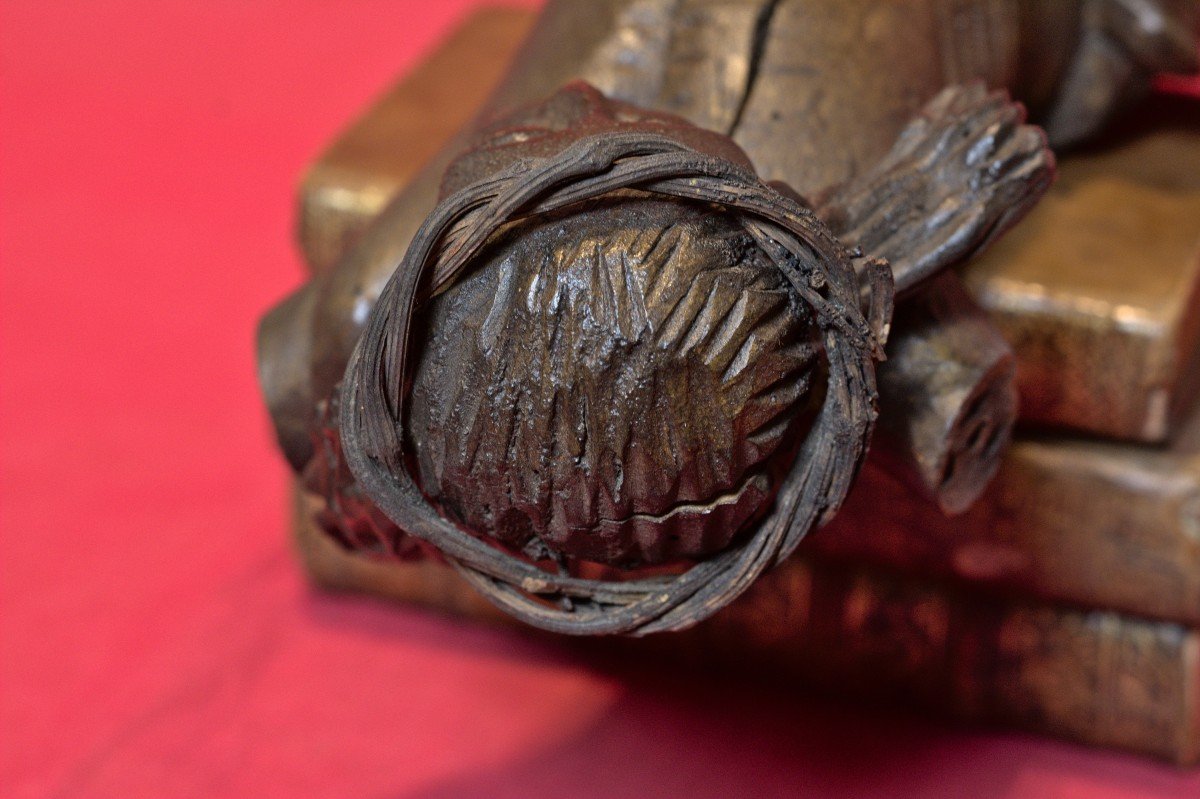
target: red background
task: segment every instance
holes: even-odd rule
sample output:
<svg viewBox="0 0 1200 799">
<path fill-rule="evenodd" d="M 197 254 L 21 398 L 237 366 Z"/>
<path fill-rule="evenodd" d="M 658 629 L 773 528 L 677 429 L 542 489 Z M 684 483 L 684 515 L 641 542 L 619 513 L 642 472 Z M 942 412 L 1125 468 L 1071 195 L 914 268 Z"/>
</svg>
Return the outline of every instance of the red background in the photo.
<svg viewBox="0 0 1200 799">
<path fill-rule="evenodd" d="M 74 2 L 5 2 L 0 8 L 0 148 L 2 514 L 0 562 L 0 792 L 5 796 L 719 796 L 787 793 L 830 796 L 1197 796 L 1200 777 L 1145 761 L 1017 734 L 993 733 L 738 684 L 717 677 L 648 675 L 627 663 L 601 663 L 513 633 L 477 629 L 363 600 L 315 595 L 303 583 L 285 536 L 284 469 L 274 450 L 253 378 L 252 331 L 257 315 L 302 279 L 292 237 L 293 193 L 301 170 L 336 132 L 472 6 L 473 2 Z"/>
</svg>

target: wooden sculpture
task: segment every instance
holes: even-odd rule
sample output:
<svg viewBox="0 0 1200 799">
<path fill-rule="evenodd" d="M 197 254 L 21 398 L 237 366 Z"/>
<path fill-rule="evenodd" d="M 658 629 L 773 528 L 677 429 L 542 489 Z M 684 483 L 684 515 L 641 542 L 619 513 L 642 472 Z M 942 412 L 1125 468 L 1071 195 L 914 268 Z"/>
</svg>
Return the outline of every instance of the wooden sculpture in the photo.
<svg viewBox="0 0 1200 799">
<path fill-rule="evenodd" d="M 1191 54 L 1178 38 L 1189 8 L 1152 5 L 1131 19 L 1122 0 L 1055 5 L 1008 2 L 887 4 L 749 0 L 612 0 L 600 3 L 552 3 L 483 115 L 389 207 L 357 252 L 268 316 L 261 338 L 264 384 L 288 459 L 325 498 L 324 527 L 348 547 L 404 556 L 430 544 L 497 605 L 539 627 L 574 633 L 639 633 L 687 627 L 730 601 L 838 509 L 869 445 L 876 412 L 875 362 L 883 356 L 895 290 L 904 301 L 879 385 L 884 429 L 921 484 L 948 513 L 965 511 L 993 475 L 1017 414 L 1011 351 L 951 274 L 923 281 L 981 250 L 1024 214 L 1050 182 L 1054 161 L 1021 107 L 977 86 L 936 91 L 942 83 L 971 78 L 1011 85 L 1032 101 L 1058 142 L 1085 136 L 1156 68 Z M 847 64 L 837 55 L 848 36 L 881 40 Z"/>
</svg>

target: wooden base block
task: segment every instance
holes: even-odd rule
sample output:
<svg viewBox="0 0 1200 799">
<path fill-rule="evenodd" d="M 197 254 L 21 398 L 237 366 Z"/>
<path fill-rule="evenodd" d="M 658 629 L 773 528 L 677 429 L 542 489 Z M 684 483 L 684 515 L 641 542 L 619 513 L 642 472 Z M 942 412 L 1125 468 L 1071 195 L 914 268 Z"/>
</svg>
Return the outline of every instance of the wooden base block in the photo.
<svg viewBox="0 0 1200 799">
<path fill-rule="evenodd" d="M 691 668 L 719 665 L 757 674 L 768 671 L 848 695 L 896 699 L 966 719 L 988 722 L 1141 753 L 1183 764 L 1195 763 L 1200 754 L 1200 631 L 1170 623 L 1148 621 L 1122 615 L 995 599 L 873 571 L 795 557 L 758 580 L 742 598 L 691 630 L 639 640 L 609 639 L 608 645 L 632 649 L 652 663 L 664 659 L 684 662 Z M 317 498 L 297 493 L 295 539 L 312 582 L 327 589 L 357 592 L 484 623 L 511 626 L 516 624 L 480 597 L 448 567 L 433 561 L 403 562 L 371 561 L 344 551 L 310 523 Z"/>
</svg>

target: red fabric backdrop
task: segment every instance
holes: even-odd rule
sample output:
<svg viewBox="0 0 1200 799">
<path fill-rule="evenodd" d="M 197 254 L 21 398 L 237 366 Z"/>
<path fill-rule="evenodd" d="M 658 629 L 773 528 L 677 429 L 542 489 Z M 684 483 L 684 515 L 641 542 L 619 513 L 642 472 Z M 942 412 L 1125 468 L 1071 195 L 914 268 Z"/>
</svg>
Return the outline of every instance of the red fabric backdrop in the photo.
<svg viewBox="0 0 1200 799">
<path fill-rule="evenodd" d="M 857 709 L 704 676 L 665 677 L 618 663 L 598 663 L 516 634 L 476 629 L 360 600 L 314 595 L 303 583 L 285 538 L 284 471 L 272 445 L 254 382 L 251 343 L 256 316 L 302 279 L 292 240 L 293 192 L 301 170 L 339 128 L 462 16 L 473 2 L 130 2 L 1 5 L 0 166 L 2 539 L 0 555 L 0 794 L 7 796 L 718 796 L 790 793 L 830 796 L 1197 796 L 1200 778 L 1152 763 L 1021 735 L 974 731 L 881 710 Z"/>
</svg>

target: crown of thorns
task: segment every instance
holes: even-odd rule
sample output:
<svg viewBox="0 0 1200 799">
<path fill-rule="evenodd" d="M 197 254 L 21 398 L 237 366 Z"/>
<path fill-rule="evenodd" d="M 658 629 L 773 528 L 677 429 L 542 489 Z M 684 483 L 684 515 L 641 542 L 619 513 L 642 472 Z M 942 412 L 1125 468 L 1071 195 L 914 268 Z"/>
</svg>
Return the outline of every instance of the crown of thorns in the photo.
<svg viewBox="0 0 1200 799">
<path fill-rule="evenodd" d="M 381 294 L 349 362 L 342 385 L 340 424 L 345 459 L 360 488 L 402 531 L 432 544 L 469 583 L 507 613 L 538 628 L 569 634 L 642 634 L 686 628 L 734 600 L 765 570 L 790 554 L 805 534 L 839 507 L 864 455 L 875 419 L 875 361 L 881 357 L 881 331 L 886 323 L 888 291 L 874 291 L 872 307 L 864 314 L 851 254 L 813 214 L 792 197 L 773 188 L 747 168 L 656 132 L 613 132 L 583 137 L 550 158 L 525 158 L 444 198 L 426 219 Z M 674 575 L 598 580 L 557 573 L 468 533 L 441 516 L 424 495 L 406 465 L 404 421 L 409 383 L 409 344 L 417 303 L 448 288 L 499 229 L 526 218 L 562 209 L 623 188 L 728 208 L 812 311 L 821 332 L 827 368 L 827 395 L 767 515 L 729 548 Z M 869 280 L 890 285 L 885 265 L 874 263 Z"/>
</svg>

